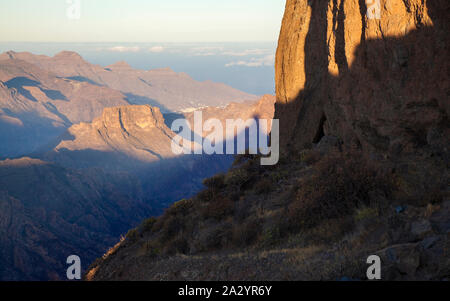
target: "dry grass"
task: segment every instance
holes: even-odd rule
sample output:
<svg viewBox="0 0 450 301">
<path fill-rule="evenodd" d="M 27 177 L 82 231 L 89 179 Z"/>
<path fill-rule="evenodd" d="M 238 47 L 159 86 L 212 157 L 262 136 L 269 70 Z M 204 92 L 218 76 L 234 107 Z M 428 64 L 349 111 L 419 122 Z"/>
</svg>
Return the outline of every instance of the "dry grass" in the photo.
<svg viewBox="0 0 450 301">
<path fill-rule="evenodd" d="M 242 156 L 228 174 L 214 177 L 205 181 L 205 190 L 192 199 L 177 202 L 159 218 L 146 220 L 141 227 L 141 243 L 133 245 L 144 262 L 152 261 L 148 269 L 163 270 L 173 270 L 173 274 L 165 273 L 157 279 L 220 279 L 224 275 L 234 275 L 225 279 L 248 280 L 252 279 L 301 280 L 335 280 L 342 276 L 357 277 L 366 265 L 362 255 L 375 251 L 378 246 L 385 246 L 389 241 L 389 235 L 380 233 L 379 229 L 397 231 L 405 226 L 403 220 L 396 215 L 389 200 L 396 187 L 390 175 L 364 161 L 358 153 L 347 154 L 337 153 L 322 156 L 313 151 L 303 155 L 301 160 L 281 163 L 274 167 L 260 167 L 258 157 Z M 439 209 L 439 205 L 431 205 L 422 213 L 429 216 Z M 182 263 L 184 270 L 190 270 L 189 275 L 179 275 L 175 271 Z M 130 233 L 126 239 L 134 240 L 136 233 Z M 264 263 L 271 263 L 261 269 L 254 269 Z M 393 214 L 386 214 L 388 206 Z M 329 256 L 339 254 L 338 258 Z"/>
<path fill-rule="evenodd" d="M 371 168 L 358 154 L 350 154 L 346 155 L 338 154 L 334 154 L 326 157 L 316 164 L 315 168 L 316 172 L 313 176 L 302 180 L 298 186 L 295 199 L 288 207 L 287 214 L 292 230 L 314 227 L 326 220 L 339 218 L 351 215 L 359 208 L 368 206 L 373 207 L 379 206 L 380 196 L 387 197 L 391 194 L 392 189 L 388 176 L 375 168 Z"/>
</svg>

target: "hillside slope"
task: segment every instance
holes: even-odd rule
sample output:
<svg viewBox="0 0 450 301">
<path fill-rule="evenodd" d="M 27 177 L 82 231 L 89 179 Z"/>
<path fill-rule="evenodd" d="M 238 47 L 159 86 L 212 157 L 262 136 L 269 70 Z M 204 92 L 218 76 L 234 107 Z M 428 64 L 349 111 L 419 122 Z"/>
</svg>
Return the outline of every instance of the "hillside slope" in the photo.
<svg viewBox="0 0 450 301">
<path fill-rule="evenodd" d="M 450 231 L 448 98 L 449 86 L 448 37 L 449 3 L 445 0 L 404 0 L 382 1 L 381 20 L 367 19 L 364 1 L 352 0 L 322 1 L 288 0 L 278 46 L 276 68 L 277 100 L 275 115 L 280 119 L 283 157 L 276 167 L 260 167 L 258 158 L 238 157 L 234 170 L 205 181 L 206 189 L 195 197 L 178 202 L 157 219 L 148 219 L 95 263 L 86 275 L 86 280 L 315 280 L 366 279 L 367 257 L 376 254 L 382 258 L 382 276 L 384 280 L 445 280 L 450 276 Z"/>
<path fill-rule="evenodd" d="M 0 279 L 12 281 L 37 280 L 63 280 L 66 267 L 65 261 L 69 255 L 77 254 L 83 258 L 83 267 L 100 255 L 124 232 L 146 216 L 157 212 L 149 204 L 144 202 L 144 197 L 136 179 L 126 175 L 117 175 L 113 177 L 100 171 L 83 173 L 63 168 L 57 165 L 30 158 L 0 161 Z"/>
<path fill-rule="evenodd" d="M 205 280 L 240 281 L 247 280 L 268 281 L 366 279 L 367 259 L 370 255 L 379 255 L 383 263 L 383 280 L 442 280 L 450 274 L 450 263 L 448 234 L 450 230 L 450 203 L 436 194 L 422 204 L 413 204 L 402 201 L 394 179 L 373 167 L 364 167 L 364 161 L 357 157 L 362 154 L 342 155 L 338 150 L 322 156 L 317 148 L 306 152 L 296 158 L 284 158 L 276 168 L 261 168 L 258 158 L 241 158 L 239 166 L 224 175 L 219 175 L 205 182 L 208 187 L 194 198 L 180 201 L 166 211 L 162 217 L 148 219 L 137 228 L 129 232 L 126 238 L 91 265 L 84 279 L 98 281 L 122 280 L 153 281 L 167 280 L 190 281 Z"/>
<path fill-rule="evenodd" d="M 150 215 L 157 215 L 183 196 L 191 196 L 201 190 L 203 179 L 230 168 L 233 156 L 185 156 L 175 157 L 171 150 L 171 139 L 175 134 L 168 127 L 160 109 L 148 105 L 136 106 L 129 105 L 104 109 L 102 114 L 92 122 L 73 125 L 64 134 L 47 146 L 47 151 L 34 157 L 0 161 L 0 280 L 63 280 L 65 276 L 66 258 L 74 254 L 80 256 L 84 268 L 104 252 L 132 227 Z M 209 112 L 216 112 L 211 117 L 225 114 L 231 118 L 244 118 L 260 111 L 271 112 L 273 117 L 274 97 L 267 97 L 258 103 L 238 104 L 242 111 L 229 110 L 225 108 L 208 108 Z"/>
</svg>

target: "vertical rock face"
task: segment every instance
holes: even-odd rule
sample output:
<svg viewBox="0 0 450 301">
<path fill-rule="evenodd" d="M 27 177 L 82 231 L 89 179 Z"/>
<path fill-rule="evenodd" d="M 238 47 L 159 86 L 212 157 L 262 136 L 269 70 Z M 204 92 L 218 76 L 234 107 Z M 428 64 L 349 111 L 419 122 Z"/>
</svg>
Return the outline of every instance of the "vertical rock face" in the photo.
<svg viewBox="0 0 450 301">
<path fill-rule="evenodd" d="M 148 105 L 140 106 L 128 106 L 108 108 L 104 109 L 103 114 L 91 123 L 82 123 L 72 126 L 68 131 L 65 138 L 55 148 L 56 153 L 49 157 L 49 158 L 61 151 L 67 156 L 74 157 L 69 152 L 78 152 L 77 156 L 79 160 L 80 153 L 86 153 L 82 156 L 86 161 L 99 160 L 91 158 L 92 153 L 87 150 L 106 153 L 102 158 L 107 158 L 107 153 L 120 153 L 134 159 L 149 163 L 163 159 L 174 157 L 171 147 L 171 140 L 174 134 L 165 124 L 163 116 L 159 108 L 154 108 Z M 57 161 L 64 165 L 64 158 L 62 157 Z M 94 165 L 94 162 L 90 162 L 90 166 Z"/>
<path fill-rule="evenodd" d="M 362 148 L 366 153 L 393 156 L 415 153 L 420 149 L 435 148 L 447 152 L 449 132 L 448 123 L 449 103 L 449 38 L 448 33 L 450 16 L 448 0 L 381 0 L 380 19 L 367 18 L 367 9 L 365 0 L 287 0 L 276 60 L 276 90 L 277 94 L 276 117 L 281 121 L 281 140 L 285 150 L 301 149 L 319 141 L 324 136 L 335 136 L 341 139 L 344 146 Z"/>
</svg>

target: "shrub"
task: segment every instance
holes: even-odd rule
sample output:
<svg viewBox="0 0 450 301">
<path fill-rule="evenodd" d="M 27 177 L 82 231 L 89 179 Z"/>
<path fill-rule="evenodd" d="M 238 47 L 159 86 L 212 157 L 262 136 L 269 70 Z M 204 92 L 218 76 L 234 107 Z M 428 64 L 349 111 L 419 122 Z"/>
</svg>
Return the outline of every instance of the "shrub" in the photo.
<svg viewBox="0 0 450 301">
<path fill-rule="evenodd" d="M 351 215 L 355 209 L 359 207 L 372 205 L 379 200 L 373 199 L 373 195 L 381 193 L 385 195 L 390 194 L 391 190 L 390 182 L 388 177 L 377 169 L 368 166 L 359 154 L 351 154 L 347 155 L 339 154 L 329 156 L 316 164 L 316 174 L 302 182 L 296 193 L 296 198 L 290 205 L 288 209 L 288 218 L 292 227 L 297 229 L 305 227 L 309 228 L 314 226 L 325 220 Z"/>
<path fill-rule="evenodd" d="M 281 169 L 273 171 L 270 175 L 271 179 L 273 183 L 279 183 L 279 182 L 289 178 L 291 176 L 291 172 L 290 170 L 282 169 Z"/>
<path fill-rule="evenodd" d="M 234 215 L 234 220 L 239 223 L 240 222 L 242 222 L 246 220 L 250 214 L 251 209 L 252 207 L 252 203 L 249 201 L 244 199 L 236 202 L 235 206 Z"/>
<path fill-rule="evenodd" d="M 197 194 L 196 199 L 201 202 L 209 202 L 214 198 L 215 194 L 215 193 L 212 189 L 208 188 L 201 191 Z"/>
<path fill-rule="evenodd" d="M 233 235 L 232 239 L 235 246 L 239 247 L 243 247 L 251 245 L 252 243 L 256 241 L 261 231 L 261 221 L 258 219 L 251 219 L 241 224 L 235 225 L 233 228 Z"/>
<path fill-rule="evenodd" d="M 353 219 L 347 216 L 333 219 L 329 219 L 322 221 L 319 225 L 307 230 L 309 231 L 302 232 L 303 240 L 306 244 L 317 244 L 315 245 L 329 244 L 337 242 L 347 233 L 348 233 L 354 229 Z"/>
<path fill-rule="evenodd" d="M 318 162 L 320 160 L 321 156 L 319 152 L 315 150 L 310 150 L 306 149 L 308 150 L 303 150 L 300 154 L 300 161 L 308 165 L 311 165 Z"/>
<path fill-rule="evenodd" d="M 255 184 L 254 189 L 257 194 L 267 194 L 273 191 L 274 190 L 274 186 L 272 181 L 266 177 Z"/>
<path fill-rule="evenodd" d="M 207 188 L 215 190 L 219 190 L 225 187 L 225 175 L 223 174 L 219 174 L 211 178 L 209 178 L 204 180 L 203 183 Z"/>
<path fill-rule="evenodd" d="M 169 255 L 182 254 L 188 254 L 189 252 L 189 245 L 186 239 L 186 238 L 181 235 L 179 235 L 167 243 L 163 253 L 165 253 Z"/>
<path fill-rule="evenodd" d="M 140 236 L 137 230 L 138 229 L 132 229 L 127 233 L 126 238 L 128 242 L 133 243 L 137 242 Z"/>
<path fill-rule="evenodd" d="M 160 255 L 160 249 L 155 246 L 154 242 L 150 241 L 146 241 L 142 244 L 141 248 L 141 252 L 142 252 L 147 256 L 152 257 L 156 257 Z"/>
<path fill-rule="evenodd" d="M 356 210 L 354 215 L 354 219 L 356 223 L 364 222 L 369 221 L 379 216 L 378 211 L 376 208 L 365 207 Z"/>
<path fill-rule="evenodd" d="M 179 233 L 183 228 L 183 219 L 182 221 L 179 217 L 169 216 L 163 220 L 163 225 L 161 229 L 161 238 L 162 242 L 166 242 Z"/>
<path fill-rule="evenodd" d="M 152 231 L 153 227 L 157 221 L 157 219 L 153 217 L 151 217 L 143 222 L 141 227 L 143 232 L 143 233 L 150 232 Z"/>
<path fill-rule="evenodd" d="M 193 201 L 189 199 L 189 200 L 184 199 L 175 203 L 168 209 L 166 213 L 169 215 L 186 215 L 189 211 L 194 205 Z"/>
<path fill-rule="evenodd" d="M 205 252 L 210 251 L 224 247 L 228 245 L 232 237 L 232 232 L 231 234 L 232 226 L 230 223 L 224 222 L 201 229 L 195 237 L 195 248 L 197 252 Z"/>
<path fill-rule="evenodd" d="M 269 247 L 279 243 L 282 237 L 281 236 L 280 228 L 277 226 L 271 228 L 266 230 L 263 235 L 261 239 L 261 245 L 264 247 Z"/>
<path fill-rule="evenodd" d="M 243 168 L 238 168 L 229 171 L 225 178 L 225 184 L 228 186 L 236 186 L 241 187 L 247 183 L 251 178 L 251 176 L 247 170 Z"/>
<path fill-rule="evenodd" d="M 225 197 L 217 197 L 204 208 L 202 213 L 203 217 L 208 218 L 213 218 L 220 221 L 233 214 L 235 206 L 234 202 L 230 199 Z"/>
<path fill-rule="evenodd" d="M 163 216 L 155 220 L 153 225 L 151 229 L 152 232 L 156 232 L 161 231 L 161 240 L 166 241 L 181 230 L 182 230 L 183 226 L 185 223 L 185 216 L 188 215 L 191 209 L 194 205 L 194 203 L 191 199 L 187 200 L 184 199 L 174 204 L 168 209 L 166 211 Z"/>
</svg>

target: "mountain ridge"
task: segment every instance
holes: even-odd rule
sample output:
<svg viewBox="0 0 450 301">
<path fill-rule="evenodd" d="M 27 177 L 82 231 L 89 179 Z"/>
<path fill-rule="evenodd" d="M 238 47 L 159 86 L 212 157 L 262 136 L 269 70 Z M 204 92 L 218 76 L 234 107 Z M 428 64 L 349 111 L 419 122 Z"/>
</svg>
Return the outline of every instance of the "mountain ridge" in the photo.
<svg viewBox="0 0 450 301">
<path fill-rule="evenodd" d="M 206 105 L 224 105 L 232 101 L 240 101 L 256 99 L 256 97 L 222 84 L 197 82 L 184 73 L 177 73 L 169 69 L 160 69 L 147 71 L 134 69 L 124 62 L 113 65 L 109 71 L 98 65 L 92 65 L 75 52 L 63 51 L 52 57 L 37 55 L 28 52 L 20 53 L 10 51 L 0 55 L 0 123 L 0 136 L 5 143 L 0 146 L 0 157 L 15 157 L 35 152 L 50 143 L 72 125 L 81 122 L 89 122 L 100 115 L 104 108 L 129 105 L 149 105 L 158 107 L 165 113 L 195 107 L 202 107 Z"/>
<path fill-rule="evenodd" d="M 24 60 L 64 78 L 72 78 L 87 79 L 99 85 L 104 85 L 127 94 L 133 94 L 137 99 L 142 98 L 155 101 L 164 106 L 171 111 L 180 111 L 187 107 L 184 103 L 187 97 L 189 102 L 188 106 L 203 105 L 220 106 L 232 101 L 256 100 L 257 96 L 245 93 L 224 84 L 214 83 L 210 81 L 200 82 L 195 81 L 184 73 L 177 73 L 169 68 L 142 70 L 133 69 L 128 63 L 121 61 L 106 67 L 90 64 L 75 52 L 63 51 L 52 57 L 41 55 L 37 56 L 29 53 L 23 53 L 9 52 L 0 54 L 0 61 L 11 57 Z M 196 87 L 196 91 L 183 92 L 182 95 L 169 91 L 183 91 L 184 87 Z M 155 82 L 151 86 L 145 84 Z"/>
</svg>

